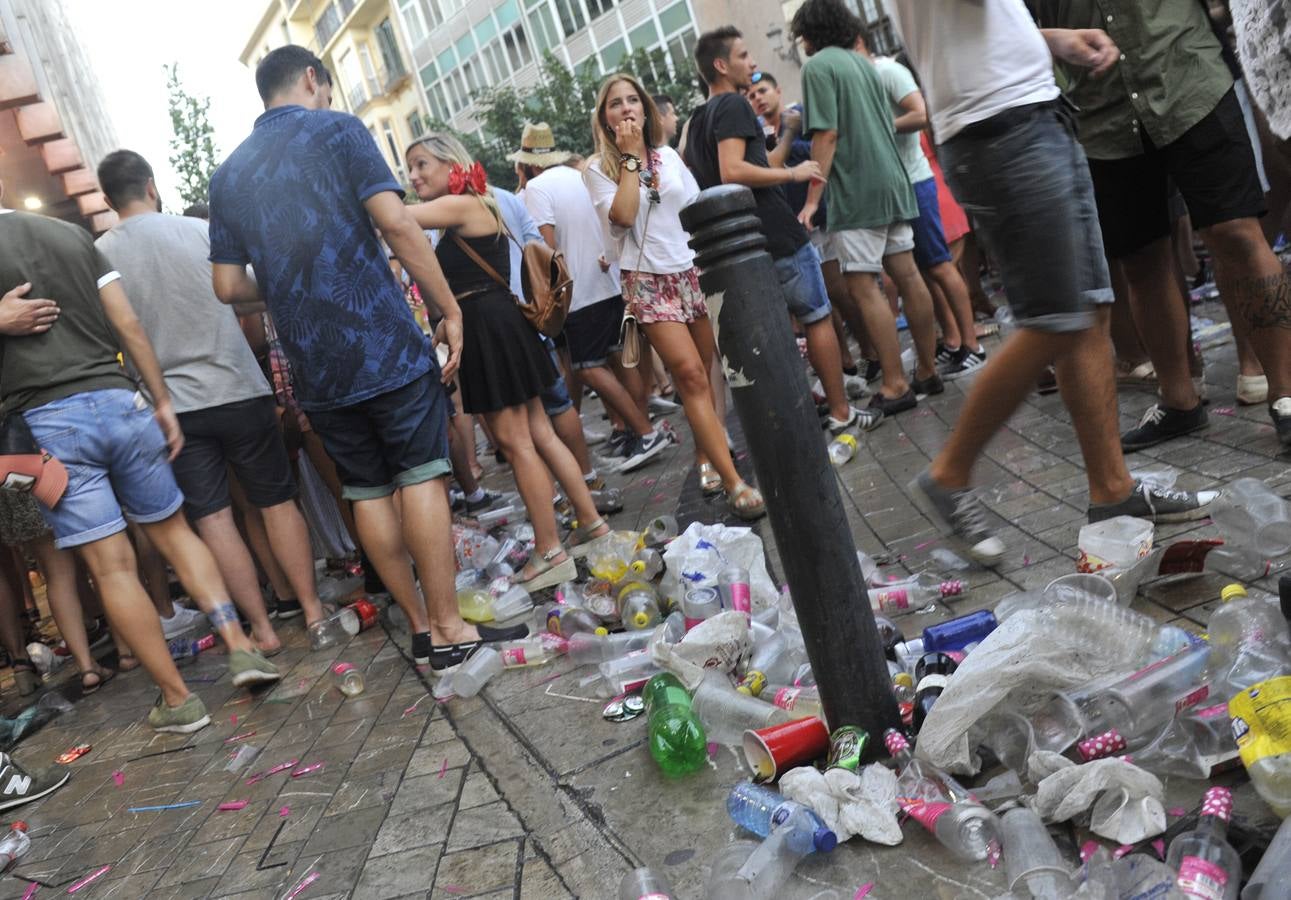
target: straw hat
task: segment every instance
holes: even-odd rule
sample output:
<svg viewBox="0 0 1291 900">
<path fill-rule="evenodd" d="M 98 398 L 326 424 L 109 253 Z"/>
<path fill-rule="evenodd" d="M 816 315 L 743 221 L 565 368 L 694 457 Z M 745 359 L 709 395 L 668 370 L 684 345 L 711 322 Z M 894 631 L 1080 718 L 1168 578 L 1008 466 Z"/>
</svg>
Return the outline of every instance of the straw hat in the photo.
<svg viewBox="0 0 1291 900">
<path fill-rule="evenodd" d="M 544 168 L 564 163 L 572 156 L 570 152 L 557 150 L 552 129 L 548 123 L 525 123 L 522 135 L 520 151 L 509 154 L 507 160 Z"/>
</svg>

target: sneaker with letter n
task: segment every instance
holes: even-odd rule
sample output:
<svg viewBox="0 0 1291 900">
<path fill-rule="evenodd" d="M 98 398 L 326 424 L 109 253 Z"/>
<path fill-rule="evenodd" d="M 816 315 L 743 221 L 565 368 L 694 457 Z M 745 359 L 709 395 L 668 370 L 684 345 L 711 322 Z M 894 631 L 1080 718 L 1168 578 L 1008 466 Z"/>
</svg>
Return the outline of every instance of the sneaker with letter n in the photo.
<svg viewBox="0 0 1291 900">
<path fill-rule="evenodd" d="M 17 764 L 9 754 L 0 753 L 0 810 L 6 810 L 38 799 L 54 792 L 69 780 L 71 773 L 66 767 L 56 765 L 49 768 L 33 772 L 29 772 Z"/>
</svg>

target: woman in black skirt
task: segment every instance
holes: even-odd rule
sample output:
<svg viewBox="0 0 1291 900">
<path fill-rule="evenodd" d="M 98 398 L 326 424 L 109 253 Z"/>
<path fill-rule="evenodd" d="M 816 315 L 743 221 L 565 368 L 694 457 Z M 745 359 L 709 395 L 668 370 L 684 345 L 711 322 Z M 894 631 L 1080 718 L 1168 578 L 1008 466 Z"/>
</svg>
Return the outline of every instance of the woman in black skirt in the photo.
<svg viewBox="0 0 1291 900">
<path fill-rule="evenodd" d="M 572 502 L 581 526 L 570 540 L 582 544 L 608 533 L 610 527 L 600 518 L 576 460 L 554 431 L 538 396 L 557 376 L 536 331 L 526 322 L 508 288 L 483 269 L 456 241 L 460 238 L 506 282 L 510 273 L 510 237 L 505 231 L 499 207 L 485 181 L 483 169 L 454 137 L 431 133 L 410 147 L 406 155 L 413 187 L 424 202 L 411 208 L 421 228 L 442 230 L 436 253 L 443 273 L 463 312 L 463 345 L 459 375 L 463 411 L 482 416 L 511 465 L 535 533 L 535 554 L 516 582 L 531 592 L 576 577 L 576 564 L 560 544 L 553 505 L 552 472 Z"/>
</svg>

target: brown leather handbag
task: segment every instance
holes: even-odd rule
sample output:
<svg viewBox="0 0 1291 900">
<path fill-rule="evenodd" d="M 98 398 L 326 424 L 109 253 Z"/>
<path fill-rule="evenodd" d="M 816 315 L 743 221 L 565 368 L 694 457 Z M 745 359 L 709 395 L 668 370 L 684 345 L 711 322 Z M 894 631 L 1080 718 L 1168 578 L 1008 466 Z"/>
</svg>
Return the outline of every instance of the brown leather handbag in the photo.
<svg viewBox="0 0 1291 900">
<path fill-rule="evenodd" d="M 524 299 L 512 296 L 521 312 L 532 327 L 548 337 L 555 338 L 563 329 L 572 299 L 573 282 L 562 252 L 552 248 L 543 241 L 531 241 L 521 245 L 508 232 L 508 237 L 520 247 L 522 260 L 521 281 Z M 450 236 L 461 250 L 498 284 L 510 293 L 510 283 L 467 244 L 456 231 L 452 229 Z"/>
</svg>

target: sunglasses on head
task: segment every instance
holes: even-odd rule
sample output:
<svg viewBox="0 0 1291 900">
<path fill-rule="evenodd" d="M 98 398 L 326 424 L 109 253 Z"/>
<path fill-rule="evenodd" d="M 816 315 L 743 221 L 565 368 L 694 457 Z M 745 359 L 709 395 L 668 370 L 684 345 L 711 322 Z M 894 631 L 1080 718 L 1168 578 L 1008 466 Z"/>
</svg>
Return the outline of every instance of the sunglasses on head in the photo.
<svg viewBox="0 0 1291 900">
<path fill-rule="evenodd" d="M 759 83 L 763 77 L 763 73 L 760 71 L 758 71 L 753 73 L 750 80 L 751 85 L 755 85 Z"/>
</svg>

